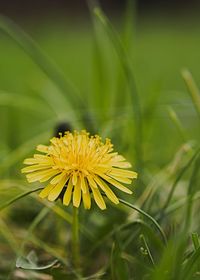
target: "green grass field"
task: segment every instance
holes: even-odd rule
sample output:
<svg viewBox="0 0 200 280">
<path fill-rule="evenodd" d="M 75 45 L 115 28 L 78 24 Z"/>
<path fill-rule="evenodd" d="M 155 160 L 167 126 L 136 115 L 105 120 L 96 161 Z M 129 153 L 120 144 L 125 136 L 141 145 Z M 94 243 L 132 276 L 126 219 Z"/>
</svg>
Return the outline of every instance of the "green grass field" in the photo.
<svg viewBox="0 0 200 280">
<path fill-rule="evenodd" d="M 199 118 L 200 114 L 199 73 L 200 22 L 194 18 L 165 18 L 147 17 L 141 18 L 132 26 L 130 14 L 126 22 L 111 20 L 111 24 L 98 10 L 89 23 L 77 24 L 73 21 L 58 20 L 54 22 L 47 19 L 35 24 L 22 22 L 23 30 L 33 38 L 37 45 L 17 27 L 4 18 L 0 18 L 0 167 L 0 279 L 92 279 L 113 280 L 130 279 L 175 280 L 200 279 L 199 207 L 200 191 Z M 128 195 L 116 191 L 117 196 L 131 204 L 133 208 L 121 203 L 117 206 L 107 201 L 107 210 L 101 211 L 93 204 L 91 210 L 87 211 L 81 206 L 79 211 L 80 233 L 80 263 L 78 268 L 73 264 L 72 205 L 66 208 L 60 200 L 54 203 L 39 199 L 36 192 L 28 193 L 42 185 L 27 183 L 25 177 L 20 171 L 23 166 L 23 160 L 33 154 L 36 145 L 48 143 L 58 125 L 64 122 L 69 123 L 73 130 L 87 129 L 92 134 L 98 133 L 104 138 L 111 138 L 116 150 L 125 156 L 139 174 L 138 178 L 131 187 L 134 195 Z M 113 29 L 113 21 L 117 31 Z"/>
</svg>

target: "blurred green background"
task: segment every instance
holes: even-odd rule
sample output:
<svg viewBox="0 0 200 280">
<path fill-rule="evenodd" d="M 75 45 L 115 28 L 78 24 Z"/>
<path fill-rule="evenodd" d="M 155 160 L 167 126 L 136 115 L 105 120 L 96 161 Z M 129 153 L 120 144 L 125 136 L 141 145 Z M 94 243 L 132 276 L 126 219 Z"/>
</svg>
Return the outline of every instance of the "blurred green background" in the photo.
<svg viewBox="0 0 200 280">
<path fill-rule="evenodd" d="M 34 195 L 9 206 L 13 200 L 25 190 L 31 188 L 20 173 L 23 159 L 32 154 L 37 144 L 48 143 L 49 138 L 53 136 L 58 125 L 67 122 L 74 129 L 86 129 L 92 133 L 98 133 L 104 137 L 110 137 L 117 151 L 125 155 L 140 175 L 134 186 L 135 196 L 127 198 L 157 218 L 161 209 L 179 172 L 198 146 L 200 138 L 198 109 L 191 97 L 191 89 L 186 89 L 193 81 L 191 76 L 184 76 L 182 70 L 187 68 L 191 72 L 196 84 L 200 86 L 199 65 L 200 33 L 199 6 L 198 1 L 173 1 L 166 3 L 162 1 L 138 1 L 118 1 L 99 1 L 115 29 L 118 38 L 123 45 L 128 58 L 126 62 L 131 68 L 131 79 L 123 70 L 123 51 L 116 52 L 117 48 L 109 34 L 109 27 L 102 24 L 91 10 L 93 5 L 81 1 L 53 3 L 49 1 L 29 3 L 25 1 L 7 2 L 1 1 L 0 34 L 0 186 L 0 209 L 4 209 L 1 213 L 0 248 L 0 271 L 4 280 L 7 275 L 11 279 L 42 279 L 40 274 L 33 276 L 15 269 L 15 262 L 19 254 L 19 249 L 28 231 L 42 210 L 43 203 Z M 85 257 L 85 275 L 93 274 L 102 266 L 106 276 L 96 276 L 86 279 L 160 279 L 165 269 L 171 269 L 170 262 L 165 259 L 171 254 L 173 245 L 169 242 L 169 248 L 163 253 L 160 243 L 147 230 L 147 234 L 157 261 L 163 260 L 156 274 L 152 274 L 154 278 L 142 278 L 149 274 L 148 261 L 143 269 L 144 262 L 139 249 L 140 245 L 132 244 L 135 238 L 138 242 L 140 231 L 136 230 L 134 237 L 126 246 L 130 251 L 129 259 L 122 249 L 125 259 L 137 268 L 127 271 L 118 259 L 120 248 L 113 257 L 115 266 L 119 268 L 117 275 L 106 264 L 113 249 L 113 240 L 109 238 L 113 228 L 135 218 L 134 213 L 120 208 L 112 208 L 109 204 L 106 216 L 97 209 L 90 214 L 81 209 L 82 220 L 91 233 L 83 235 L 82 252 L 90 251 L 90 255 Z M 53 258 L 70 260 L 69 246 L 71 233 L 64 235 L 65 228 L 71 217 L 71 208 L 67 209 L 59 202 L 55 211 L 61 219 L 57 219 L 51 213 L 49 220 L 40 225 L 34 236 L 28 234 L 28 239 L 23 254 L 35 248 L 43 262 Z M 174 238 L 175 228 L 181 225 L 183 211 L 159 220 L 170 238 Z M 190 191 L 191 177 L 192 172 L 188 172 L 180 183 L 178 190 L 173 198 L 173 202 L 182 201 Z M 199 231 L 198 220 L 198 205 L 195 205 L 196 213 L 188 231 Z M 59 270 L 46 275 L 54 275 L 52 279 L 65 279 Z M 139 96 L 141 111 L 140 121 L 137 123 L 138 112 L 137 103 L 133 100 Z M 104 243 L 95 252 L 96 244 L 105 237 L 109 239 L 104 249 Z M 32 43 L 14 22 L 33 38 L 36 43 Z M 116 233 L 117 247 L 125 235 Z M 130 92 L 127 77 L 137 88 Z M 195 191 L 199 190 L 199 181 L 195 179 Z M 55 239 L 48 234 L 53 226 Z M 77 279 L 68 272 L 68 279 Z M 131 254 L 139 259 L 130 259 Z M 46 209 L 52 208 L 44 202 Z M 184 279 L 182 278 L 164 278 L 168 279 Z M 131 278 L 133 274 L 139 278 Z M 3 16 L 11 18 L 12 22 Z"/>
<path fill-rule="evenodd" d="M 173 153 L 174 148 L 179 144 L 181 140 L 169 118 L 167 107 L 172 106 L 189 132 L 194 133 L 197 129 L 197 116 L 195 112 L 180 73 L 182 68 L 187 67 L 192 73 L 198 84 L 199 77 L 198 72 L 199 65 L 198 52 L 200 41 L 198 34 L 200 26 L 197 15 L 187 14 L 185 8 L 183 11 L 170 9 L 158 13 L 154 10 L 149 12 L 145 7 L 143 13 L 135 11 L 132 29 L 126 30 L 125 13 L 123 5 L 114 9 L 113 20 L 117 28 L 124 36 L 129 36 L 130 43 L 129 48 L 130 58 L 134 73 L 137 87 L 145 117 L 149 120 L 152 116 L 150 107 L 152 103 L 156 102 L 156 109 L 152 118 L 156 127 L 156 134 L 151 130 L 144 141 L 150 144 L 150 148 L 146 151 L 149 156 L 164 163 Z M 87 99 L 88 109 L 93 111 L 94 119 L 97 115 L 100 126 L 106 126 L 106 122 L 113 121 L 115 116 L 119 122 L 124 123 L 130 119 L 128 112 L 130 106 L 124 101 L 124 104 L 117 104 L 117 96 L 123 96 L 127 89 L 119 86 L 118 81 L 121 74 L 118 59 L 112 46 L 102 30 L 98 36 L 101 40 L 99 52 L 95 47 L 95 37 L 92 22 L 89 15 L 73 8 L 74 17 L 65 17 L 63 10 L 59 18 L 57 9 L 54 15 L 52 10 L 45 10 L 43 18 L 41 14 L 37 17 L 35 9 L 32 15 L 30 10 L 25 6 L 28 12 L 24 11 L 22 15 L 11 14 L 27 33 L 31 35 L 43 50 L 58 66 L 63 72 L 65 76 L 80 92 L 83 97 Z M 56 99 L 57 89 L 23 50 L 18 47 L 13 40 L 1 32 L 0 57 L 1 65 L 0 69 L 1 107 L 1 139 L 0 145 L 1 159 L 15 148 L 40 132 L 53 128 L 56 122 L 71 120 L 70 113 L 71 108 L 67 108 L 64 117 L 61 112 L 58 120 L 59 109 L 54 100 Z M 168 147 L 167 152 L 163 145 L 159 145 L 160 140 L 158 136 L 161 132 L 167 141 Z M 83 126 L 77 117 L 74 128 Z M 28 101 L 38 101 L 40 108 Z M 113 3 L 108 9 L 108 13 L 112 14 Z M 70 13 L 69 9 L 66 4 L 66 15 Z M 159 159 L 161 153 L 165 153 L 163 157 Z M 97 104 L 100 98 L 102 104 Z M 112 111 L 118 111 L 117 116 Z M 173 134 L 173 141 L 170 140 Z M 97 93 L 100 97 L 96 98 Z"/>
</svg>

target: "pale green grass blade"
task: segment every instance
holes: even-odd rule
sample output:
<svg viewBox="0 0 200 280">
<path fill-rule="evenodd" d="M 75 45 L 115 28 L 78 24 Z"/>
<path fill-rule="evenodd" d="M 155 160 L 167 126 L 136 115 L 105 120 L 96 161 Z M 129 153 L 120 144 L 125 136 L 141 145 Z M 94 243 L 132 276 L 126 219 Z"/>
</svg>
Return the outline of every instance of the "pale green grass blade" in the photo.
<svg viewBox="0 0 200 280">
<path fill-rule="evenodd" d="M 179 148 L 175 153 L 171 161 L 164 167 L 158 172 L 151 177 L 145 182 L 146 184 L 146 188 L 137 200 L 135 205 L 140 205 L 138 206 L 144 208 L 147 212 L 151 211 L 155 196 L 161 192 L 162 192 L 162 188 L 169 185 L 173 179 L 179 173 L 182 168 L 189 160 L 191 156 L 194 153 L 193 148 L 194 150 L 193 144 L 192 142 L 187 142 L 182 145 Z"/>
<path fill-rule="evenodd" d="M 193 198 L 195 194 L 198 190 L 199 189 L 200 169 L 200 157 L 198 156 L 195 161 L 194 164 L 194 165 L 188 187 L 187 194 L 188 200 L 186 209 L 185 226 L 185 232 L 190 231 L 190 228 L 192 220 L 193 199 Z"/>
<path fill-rule="evenodd" d="M 192 157 L 185 165 L 181 170 L 178 175 L 172 186 L 168 196 L 165 202 L 161 212 L 160 216 L 162 216 L 165 210 L 168 206 L 169 205 L 172 198 L 175 190 L 177 186 L 178 183 L 187 170 L 189 169 L 193 162 L 199 154 L 200 152 L 200 148 L 198 149 L 197 149 L 195 153 L 194 153 Z"/>
<path fill-rule="evenodd" d="M 182 71 L 182 76 L 185 82 L 192 100 L 195 108 L 200 118 L 200 93 L 198 88 L 193 78 L 191 73 L 186 69 L 185 69 L 183 70 Z"/>
<path fill-rule="evenodd" d="M 194 247 L 194 248 L 196 251 L 199 247 L 200 249 L 200 244 L 199 237 L 198 233 L 194 232 L 195 233 L 192 233 L 191 237 L 192 235 L 192 240 Z"/>
<path fill-rule="evenodd" d="M 173 109 L 172 107 L 168 107 L 168 113 L 170 117 L 170 118 L 174 124 L 181 137 L 184 143 L 185 141 L 186 143 L 187 139 L 186 135 L 185 130 L 177 114 Z"/>
<path fill-rule="evenodd" d="M 189 197 L 183 197 L 185 198 L 180 198 L 179 200 L 175 202 L 170 204 L 166 209 L 165 214 L 166 215 L 174 214 L 174 212 L 178 210 L 182 207 L 184 207 L 187 203 L 189 199 Z M 199 200 L 200 198 L 200 192 L 197 192 L 192 199 L 193 202 L 194 200 L 194 202 Z"/>
<path fill-rule="evenodd" d="M 199 265 L 200 255 L 200 248 L 198 248 L 192 255 L 189 259 L 185 265 L 186 266 L 182 269 L 181 274 L 184 279 L 191 279 L 195 278 L 193 276 L 198 265 Z"/>
</svg>

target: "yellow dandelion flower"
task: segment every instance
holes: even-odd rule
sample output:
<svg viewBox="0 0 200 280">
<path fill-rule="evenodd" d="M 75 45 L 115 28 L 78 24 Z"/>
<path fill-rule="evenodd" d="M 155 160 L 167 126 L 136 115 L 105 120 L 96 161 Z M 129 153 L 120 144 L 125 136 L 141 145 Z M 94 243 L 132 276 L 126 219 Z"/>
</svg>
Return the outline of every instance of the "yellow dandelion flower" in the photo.
<svg viewBox="0 0 200 280">
<path fill-rule="evenodd" d="M 105 202 L 102 196 L 101 191 L 115 204 L 119 203 L 118 199 L 111 188 L 116 188 L 126 193 L 130 194 L 133 192 L 122 184 L 131 184 L 133 178 L 137 178 L 137 173 L 126 169 L 131 167 L 130 163 L 126 161 L 124 157 L 113 151 L 113 146 L 110 139 L 106 139 L 104 144 L 98 135 L 91 136 L 85 131 L 78 132 L 74 130 L 74 133 L 66 132 L 64 136 L 51 138 L 49 146 L 41 145 L 37 145 L 37 150 L 43 154 L 34 154 L 33 158 L 28 158 L 24 160 L 24 164 L 30 165 L 22 169 L 22 173 L 28 173 L 26 176 L 29 183 L 38 181 L 41 182 L 49 181 L 48 185 L 40 192 L 39 196 L 43 199 L 47 197 L 49 201 L 55 201 L 62 193 L 63 205 L 69 205 L 71 201 L 75 207 L 79 207 L 82 200 L 86 210 L 91 208 L 91 192 L 96 203 L 102 210 L 106 208 Z"/>
</svg>

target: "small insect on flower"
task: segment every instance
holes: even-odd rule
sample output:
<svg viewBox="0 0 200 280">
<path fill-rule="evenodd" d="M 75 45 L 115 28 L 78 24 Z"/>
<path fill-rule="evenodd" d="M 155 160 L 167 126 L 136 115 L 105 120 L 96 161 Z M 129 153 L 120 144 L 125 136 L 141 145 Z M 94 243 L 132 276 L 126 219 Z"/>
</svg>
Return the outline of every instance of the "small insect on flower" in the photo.
<svg viewBox="0 0 200 280">
<path fill-rule="evenodd" d="M 137 178 L 137 173 L 126 169 L 131 167 L 130 163 L 126 162 L 124 157 L 113 151 L 113 146 L 110 140 L 106 139 L 104 144 L 98 135 L 91 136 L 84 130 L 80 132 L 74 131 L 74 133 L 66 132 L 63 136 L 51 138 L 49 146 L 41 145 L 36 146 L 38 151 L 44 154 L 36 154 L 31 158 L 25 159 L 24 164 L 30 165 L 22 169 L 22 173 L 28 173 L 26 176 L 29 183 L 39 181 L 40 183 L 51 180 L 45 188 L 38 194 L 42 198 L 48 197 L 48 201 L 54 201 L 62 194 L 63 205 L 69 205 L 72 200 L 74 206 L 79 207 L 82 200 L 86 210 L 91 208 L 91 192 L 96 203 L 102 210 L 106 208 L 105 202 L 102 196 L 101 191 L 115 204 L 119 203 L 118 198 L 110 188 L 116 188 L 126 193 L 130 194 L 133 192 L 122 184 L 131 184 L 133 178 Z"/>
</svg>

